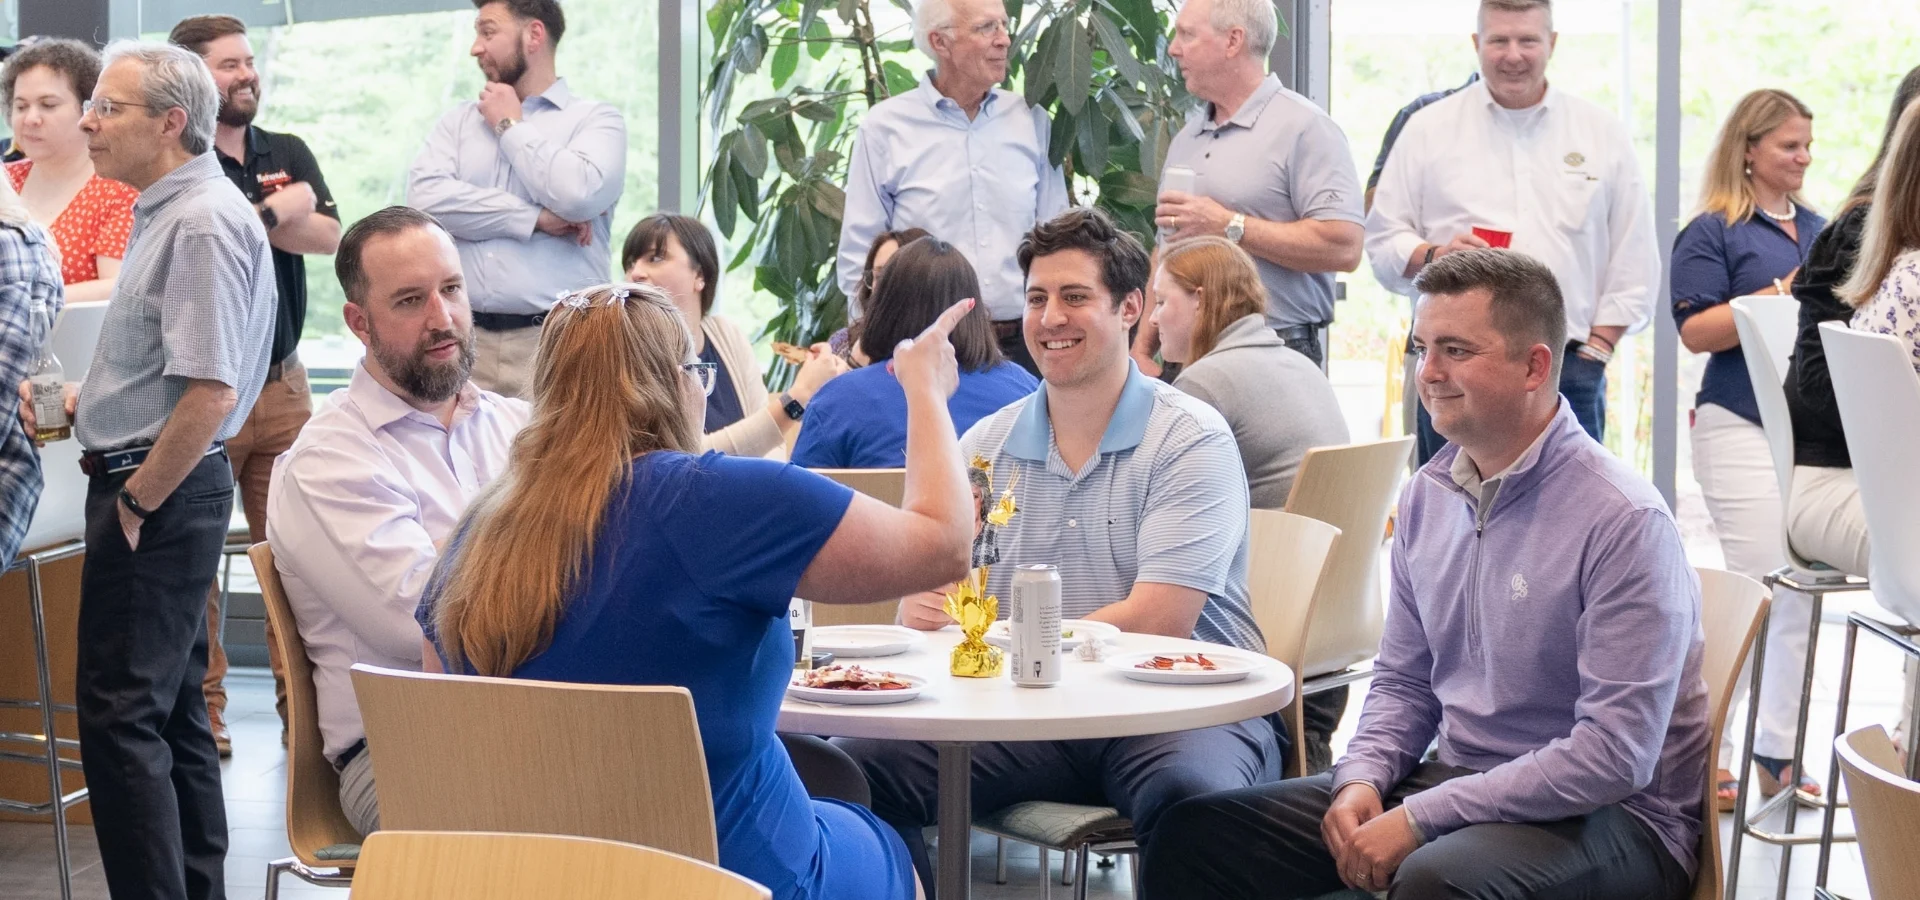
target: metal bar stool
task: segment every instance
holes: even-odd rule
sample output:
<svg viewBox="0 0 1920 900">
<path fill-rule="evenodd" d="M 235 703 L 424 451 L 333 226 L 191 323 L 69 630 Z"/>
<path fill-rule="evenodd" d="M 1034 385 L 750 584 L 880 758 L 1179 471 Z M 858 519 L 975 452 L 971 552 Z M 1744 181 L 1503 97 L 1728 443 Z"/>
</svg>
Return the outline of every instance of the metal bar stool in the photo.
<svg viewBox="0 0 1920 900">
<path fill-rule="evenodd" d="M 1895 625 L 1853 612 L 1848 616 L 1834 734 L 1836 738 L 1847 733 L 1852 680 L 1858 637 L 1862 629 L 1888 642 L 1897 650 L 1916 660 L 1920 660 L 1920 646 L 1914 639 L 1920 629 L 1910 625 Z M 1827 881 L 1832 843 L 1837 840 L 1851 840 L 1853 836 L 1838 836 L 1834 835 L 1835 804 L 1826 805 L 1819 842 L 1820 846 L 1815 885 L 1824 891 Z M 1920 731 L 1920 704 L 1916 704 L 1909 714 L 1906 733 L 1909 746 L 1906 777 L 1910 780 L 1920 780 L 1920 753 L 1912 752 L 1911 747 Z M 1828 785 L 1839 785 L 1839 754 L 1835 753 L 1831 762 Z"/>
<path fill-rule="evenodd" d="M 83 553 L 86 547 L 82 541 L 74 540 L 16 559 L 7 571 L 24 568 L 27 574 L 38 691 L 38 700 L 0 699 L 0 708 L 40 710 L 40 733 L 0 732 L 0 745 L 24 745 L 35 749 L 31 752 L 0 750 L 0 760 L 44 765 L 48 781 L 47 801 L 35 804 L 0 797 L 0 810 L 35 815 L 49 815 L 52 820 L 62 900 L 72 900 L 72 871 L 65 811 L 88 797 L 87 787 L 62 795 L 60 769 L 80 770 L 81 761 L 61 756 L 61 750 L 79 752 L 78 740 L 57 737 L 55 718 L 57 712 L 76 713 L 74 705 L 53 703 L 42 581 L 42 566 Z"/>
</svg>

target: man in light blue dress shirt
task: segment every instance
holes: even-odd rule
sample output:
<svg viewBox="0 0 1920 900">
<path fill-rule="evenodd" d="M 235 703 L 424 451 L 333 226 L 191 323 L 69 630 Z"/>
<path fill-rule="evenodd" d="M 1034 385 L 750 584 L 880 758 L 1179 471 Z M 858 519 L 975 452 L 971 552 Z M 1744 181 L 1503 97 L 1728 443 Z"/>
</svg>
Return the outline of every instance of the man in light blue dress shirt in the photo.
<svg viewBox="0 0 1920 900">
<path fill-rule="evenodd" d="M 477 0 L 476 37 L 471 52 L 488 80 L 477 101 L 461 103 L 443 116 L 415 161 L 409 175 L 407 203 L 436 217 L 457 241 L 477 332 L 473 383 L 503 395 L 520 397 L 527 388 L 542 315 L 558 293 L 607 281 L 611 263 L 611 215 L 623 189 L 627 138 L 623 116 L 609 104 L 577 97 L 555 73 L 555 52 L 566 25 L 556 0 Z"/>
<path fill-rule="evenodd" d="M 996 87 L 1007 78 L 1008 19 L 1000 0 L 922 0 L 915 10 L 915 44 L 936 63 L 917 88 L 876 105 L 862 122 L 850 162 L 837 271 L 852 317 L 862 314 L 854 305 L 868 252 L 877 234 L 917 226 L 960 249 L 974 265 L 1003 355 L 1039 375 L 1021 334 L 1025 287 L 1014 252 L 1028 229 L 1068 208 L 1063 171 L 1048 162 L 1050 119 L 1043 110 L 1028 106 L 1019 95 Z"/>
</svg>

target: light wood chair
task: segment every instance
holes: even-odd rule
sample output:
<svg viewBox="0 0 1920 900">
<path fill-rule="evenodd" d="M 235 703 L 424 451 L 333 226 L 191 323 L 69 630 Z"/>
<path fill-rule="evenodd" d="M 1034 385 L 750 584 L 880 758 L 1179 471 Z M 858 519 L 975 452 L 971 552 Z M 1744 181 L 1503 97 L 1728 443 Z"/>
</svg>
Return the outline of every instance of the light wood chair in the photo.
<svg viewBox="0 0 1920 900">
<path fill-rule="evenodd" d="M 398 671 L 354 665 L 352 675 L 372 757 L 383 828 L 406 830 L 481 831 L 571 835 L 639 844 L 717 863 L 717 839 L 710 788 L 691 694 L 682 687 L 595 685 Z"/>
<path fill-rule="evenodd" d="M 280 873 L 289 872 L 310 883 L 323 886 L 352 885 L 361 836 L 340 810 L 338 775 L 323 752 L 312 666 L 276 568 L 273 551 L 268 542 L 260 542 L 247 551 L 259 584 L 272 634 L 284 663 L 288 698 L 286 798 L 286 833 L 294 856 L 269 862 L 265 893 L 267 900 L 277 899 Z"/>
<path fill-rule="evenodd" d="M 1846 734 L 1835 741 L 1835 752 L 1840 761 L 1871 897 L 1880 898 L 1920 898 L 1920 845 L 1915 841 L 1920 832 L 1920 784 L 1899 775 L 1905 769 L 1895 746 L 1882 726 L 1873 725 Z"/>
<path fill-rule="evenodd" d="M 1366 671 L 1350 668 L 1377 655 L 1386 611 L 1377 571 L 1388 518 L 1395 505 L 1415 437 L 1405 436 L 1381 441 L 1309 449 L 1302 461 L 1287 499 L 1286 512 L 1321 520 L 1340 529 L 1343 538 L 1335 543 L 1315 597 L 1303 663 L 1297 673 L 1303 696 L 1328 690 L 1365 678 Z"/>
<path fill-rule="evenodd" d="M 1725 725 L 1743 662 L 1761 632 L 1770 603 L 1766 587 L 1753 579 L 1722 570 L 1698 568 L 1702 599 L 1701 619 L 1705 636 L 1701 673 L 1708 689 L 1709 741 L 1704 763 L 1703 823 L 1693 900 L 1720 900 L 1724 893 L 1720 836 L 1714 776 Z"/>
<path fill-rule="evenodd" d="M 1266 640 L 1268 654 L 1288 666 L 1298 679 L 1298 667 L 1306 652 L 1312 608 L 1342 532 L 1336 526 L 1286 511 L 1250 510 L 1249 589 L 1254 618 Z M 1059 851 L 1068 856 L 1063 862 L 1063 880 L 1077 870 L 1075 898 L 1086 898 L 1086 867 L 1091 853 L 1136 853 L 1132 824 L 1113 808 L 1028 800 L 976 817 L 974 829 L 1006 839 L 1041 847 L 1043 870 L 1047 851 Z M 1286 777 L 1297 777 L 1305 768 L 1304 744 L 1298 737 L 1302 727 L 1300 699 L 1296 684 L 1295 698 L 1283 712 L 1294 737 L 1293 752 L 1282 768 Z M 997 881 L 1005 883 L 1004 845 L 996 852 Z"/>
<path fill-rule="evenodd" d="M 643 846 L 602 839 L 536 834 L 382 831 L 367 837 L 360 876 L 353 885 L 352 900 L 616 900 L 770 900 L 770 891 L 750 880 L 701 861 Z"/>
<path fill-rule="evenodd" d="M 906 471 L 902 468 L 890 469 L 817 469 L 811 470 L 859 492 L 896 507 L 903 503 Z M 894 624 L 900 600 L 892 599 L 872 603 L 851 605 L 814 603 L 812 625 L 817 626 Z"/>
</svg>

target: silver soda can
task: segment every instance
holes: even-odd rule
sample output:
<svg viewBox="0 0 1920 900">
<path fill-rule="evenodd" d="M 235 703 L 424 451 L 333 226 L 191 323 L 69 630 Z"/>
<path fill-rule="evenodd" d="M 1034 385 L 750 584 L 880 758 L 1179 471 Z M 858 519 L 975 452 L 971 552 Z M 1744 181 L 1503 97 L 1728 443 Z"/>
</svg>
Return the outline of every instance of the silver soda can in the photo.
<svg viewBox="0 0 1920 900">
<path fill-rule="evenodd" d="M 1016 567 L 1012 583 L 1013 608 L 1009 625 L 1012 647 L 1012 680 L 1017 685 L 1025 687 L 1048 687 L 1058 684 L 1061 678 L 1062 583 L 1057 567 L 1050 565 L 1030 565 Z"/>
</svg>

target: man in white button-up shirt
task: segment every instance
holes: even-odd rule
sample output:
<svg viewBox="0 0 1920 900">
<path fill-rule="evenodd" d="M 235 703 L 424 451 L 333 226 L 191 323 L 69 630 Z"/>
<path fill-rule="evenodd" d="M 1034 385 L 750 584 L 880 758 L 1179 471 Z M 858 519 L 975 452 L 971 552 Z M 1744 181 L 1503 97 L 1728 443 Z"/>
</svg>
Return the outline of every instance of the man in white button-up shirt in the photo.
<svg viewBox="0 0 1920 900">
<path fill-rule="evenodd" d="M 1391 290 L 1412 296 L 1412 280 L 1425 265 L 1448 253 L 1500 243 L 1539 259 L 1557 274 L 1565 298 L 1570 342 L 1560 385 L 1584 429 L 1598 440 L 1603 435 L 1605 366 L 1622 334 L 1648 323 L 1661 271 L 1650 203 L 1627 132 L 1611 112 L 1549 87 L 1546 72 L 1557 37 L 1548 0 L 1482 0 L 1475 42 L 1483 79 L 1412 116 L 1388 158 L 1367 223 L 1367 252 L 1377 279 Z M 1422 458 L 1441 446 L 1422 412 Z"/>
<path fill-rule="evenodd" d="M 325 756 L 341 771 L 341 804 L 350 822 L 365 833 L 378 828 L 371 764 L 348 669 L 356 662 L 418 671 L 422 663 L 422 633 L 414 618 L 418 600 L 444 544 L 470 501 L 506 467 L 513 438 L 529 419 L 529 404 L 480 389 L 468 382 L 474 359 L 474 336 L 459 255 L 452 238 L 430 215 L 405 207 L 390 207 L 355 223 L 342 240 L 335 266 L 349 301 L 344 310 L 346 322 L 368 351 L 347 389 L 333 393 L 274 469 L 269 492 L 268 538 L 306 651 L 312 662 Z"/>
</svg>

